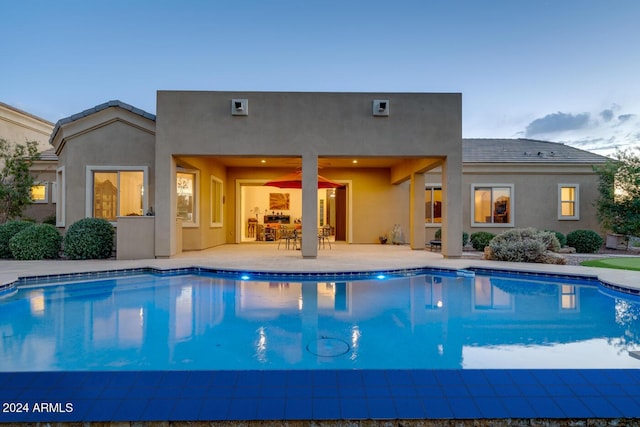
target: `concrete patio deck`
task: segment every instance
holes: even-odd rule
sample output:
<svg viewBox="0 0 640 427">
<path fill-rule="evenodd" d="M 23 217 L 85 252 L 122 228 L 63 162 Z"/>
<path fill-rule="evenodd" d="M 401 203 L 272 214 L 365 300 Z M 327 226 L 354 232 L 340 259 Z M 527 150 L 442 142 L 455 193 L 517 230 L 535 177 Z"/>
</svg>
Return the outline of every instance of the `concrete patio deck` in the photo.
<svg viewBox="0 0 640 427">
<path fill-rule="evenodd" d="M 308 259 L 302 258 L 299 251 L 277 247 L 277 243 L 269 242 L 256 242 L 254 243 L 228 244 L 196 252 L 186 252 L 170 259 L 122 260 L 98 260 L 76 261 L 63 260 L 29 261 L 0 260 L 0 286 L 8 284 L 25 277 L 149 267 L 164 269 L 195 267 L 273 272 L 345 272 L 375 271 L 426 267 L 454 269 L 465 269 L 475 267 L 558 274 L 567 274 L 597 277 L 604 282 L 629 289 L 640 289 L 640 272 L 566 265 L 554 265 L 487 261 L 478 257 L 468 256 L 458 259 L 446 259 L 439 253 L 426 250 L 413 250 L 405 245 L 347 244 L 333 241 L 330 248 L 320 249 L 316 259 Z"/>
</svg>

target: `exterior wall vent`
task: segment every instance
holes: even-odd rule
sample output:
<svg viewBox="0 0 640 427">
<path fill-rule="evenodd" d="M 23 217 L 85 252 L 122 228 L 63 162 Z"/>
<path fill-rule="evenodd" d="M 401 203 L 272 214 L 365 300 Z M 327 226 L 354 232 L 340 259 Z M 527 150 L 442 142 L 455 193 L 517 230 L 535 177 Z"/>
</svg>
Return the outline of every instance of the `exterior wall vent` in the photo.
<svg viewBox="0 0 640 427">
<path fill-rule="evenodd" d="M 247 116 L 248 114 L 248 99 L 232 99 L 231 102 L 231 113 L 232 115 L 241 116 Z"/>
<path fill-rule="evenodd" d="M 373 100 L 373 116 L 389 116 L 389 100 L 387 99 L 376 99 L 378 100 Z"/>
</svg>

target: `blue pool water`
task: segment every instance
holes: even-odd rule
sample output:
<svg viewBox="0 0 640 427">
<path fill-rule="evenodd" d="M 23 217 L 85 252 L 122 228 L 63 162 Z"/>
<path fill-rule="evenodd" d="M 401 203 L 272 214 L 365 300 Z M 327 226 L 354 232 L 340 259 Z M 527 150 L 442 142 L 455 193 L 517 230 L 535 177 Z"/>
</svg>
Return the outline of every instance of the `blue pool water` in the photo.
<svg viewBox="0 0 640 427">
<path fill-rule="evenodd" d="M 430 272 L 358 279 L 336 276 L 306 280 L 297 277 L 277 276 L 250 277 L 201 272 L 181 275 L 144 274 L 80 282 L 27 285 L 0 295 L 0 371 L 159 370 L 196 370 L 435 369 L 640 368 L 640 360 L 630 357 L 628 352 L 640 348 L 640 303 L 637 297 L 610 292 L 593 281 L 564 278 L 518 278 L 508 275 L 461 275 Z"/>
</svg>

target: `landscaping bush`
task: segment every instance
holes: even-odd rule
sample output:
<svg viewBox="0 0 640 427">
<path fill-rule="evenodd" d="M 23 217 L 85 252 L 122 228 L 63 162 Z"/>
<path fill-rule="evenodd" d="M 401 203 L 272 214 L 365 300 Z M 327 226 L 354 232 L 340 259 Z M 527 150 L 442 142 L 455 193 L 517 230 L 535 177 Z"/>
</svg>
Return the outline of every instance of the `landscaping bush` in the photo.
<svg viewBox="0 0 640 427">
<path fill-rule="evenodd" d="M 485 247 L 489 245 L 489 243 L 495 236 L 495 234 L 489 232 L 482 231 L 476 232 L 471 234 L 470 239 L 472 245 L 474 249 L 479 251 L 483 251 Z"/>
<path fill-rule="evenodd" d="M 72 224 L 68 229 L 64 239 L 64 252 L 67 257 L 71 259 L 103 259 L 108 258 L 112 255 L 113 246 L 114 228 L 108 221 L 98 218 L 84 218 Z"/>
<path fill-rule="evenodd" d="M 597 253 L 604 243 L 604 239 L 599 234 L 592 230 L 576 230 L 567 234 L 567 245 L 575 248 L 577 253 Z"/>
<path fill-rule="evenodd" d="M 8 221 L 0 226 L 0 258 L 11 258 L 12 254 L 11 250 L 9 246 L 9 241 L 17 234 L 26 228 L 30 227 L 34 225 L 32 222 L 24 221 Z"/>
<path fill-rule="evenodd" d="M 469 235 L 467 232 L 463 232 L 462 237 L 462 245 L 463 247 L 466 246 L 469 241 Z M 434 238 L 438 240 L 441 240 L 441 234 L 442 230 L 440 229 L 441 228 L 437 229 L 435 233 Z"/>
<path fill-rule="evenodd" d="M 546 230 L 548 231 L 555 234 L 556 238 L 557 238 L 560 245 L 560 247 L 565 247 L 567 244 L 567 238 L 563 233 L 556 231 L 550 230 Z"/>
<path fill-rule="evenodd" d="M 557 251 L 560 247 L 558 240 L 553 232 L 541 231 L 531 228 L 526 228 L 522 229 L 515 229 L 507 231 L 493 238 L 489 244 L 490 251 L 489 252 L 492 260 L 517 262 L 530 262 L 545 263 L 551 260 L 547 255 L 547 251 Z M 556 263 L 558 261 L 554 260 L 552 262 Z"/>
<path fill-rule="evenodd" d="M 61 249 L 62 237 L 56 228 L 49 224 L 35 224 L 24 229 L 11 238 L 9 244 L 13 258 L 20 260 L 30 260 L 53 259 L 58 257 Z"/>
<path fill-rule="evenodd" d="M 42 223 L 49 224 L 55 226 L 56 226 L 56 222 L 57 222 L 55 213 L 46 217 L 42 220 Z"/>
</svg>

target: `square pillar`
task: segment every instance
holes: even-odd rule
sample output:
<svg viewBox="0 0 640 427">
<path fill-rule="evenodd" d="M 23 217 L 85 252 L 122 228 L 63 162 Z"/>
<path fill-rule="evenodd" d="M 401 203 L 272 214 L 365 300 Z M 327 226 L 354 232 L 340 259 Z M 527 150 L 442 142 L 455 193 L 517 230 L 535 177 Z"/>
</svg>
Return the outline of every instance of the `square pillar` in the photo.
<svg viewBox="0 0 640 427">
<path fill-rule="evenodd" d="M 301 250 L 303 258 L 316 258 L 318 251 L 318 239 L 317 235 L 318 213 L 318 157 L 314 154 L 302 155 L 302 239 Z"/>
<path fill-rule="evenodd" d="M 463 226 L 462 214 L 463 210 L 462 201 L 462 163 L 460 158 L 456 156 L 448 156 L 442 164 L 442 194 L 443 198 L 442 215 L 443 220 L 442 225 L 442 254 L 447 258 L 458 258 L 462 256 L 462 240 Z"/>
<path fill-rule="evenodd" d="M 417 250 L 417 249 L 424 250 L 425 248 L 425 229 L 424 225 L 425 217 L 425 178 L 424 173 L 412 173 L 410 181 L 410 219 L 409 242 L 412 249 Z"/>
</svg>

